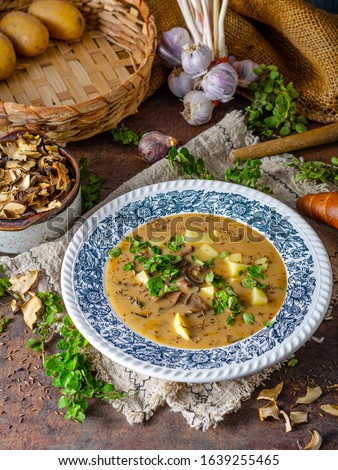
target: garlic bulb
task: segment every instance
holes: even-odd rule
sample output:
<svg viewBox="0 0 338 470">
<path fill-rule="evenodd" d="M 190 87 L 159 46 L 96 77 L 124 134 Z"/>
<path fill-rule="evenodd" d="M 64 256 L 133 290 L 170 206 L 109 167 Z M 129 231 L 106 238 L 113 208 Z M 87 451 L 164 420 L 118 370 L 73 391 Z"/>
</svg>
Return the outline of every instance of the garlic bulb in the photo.
<svg viewBox="0 0 338 470">
<path fill-rule="evenodd" d="M 171 147 L 175 146 L 177 144 L 177 140 L 174 138 L 157 131 L 153 131 L 144 134 L 141 138 L 138 145 L 138 150 L 142 157 L 142 159 L 148 163 L 153 163 L 165 157 L 168 153 Z"/>
<path fill-rule="evenodd" d="M 171 92 L 176 96 L 182 99 L 189 91 L 193 90 L 194 86 L 194 80 L 191 75 L 187 74 L 182 68 L 183 67 L 178 67 L 173 70 L 170 74 L 168 78 L 168 85 Z"/>
<path fill-rule="evenodd" d="M 201 87 L 205 93 L 208 98 L 213 101 L 220 101 L 223 103 L 229 102 L 236 90 L 237 85 L 238 81 L 237 73 L 233 67 L 226 63 L 220 63 L 210 69 L 208 73 L 204 76 L 201 82 Z"/>
<path fill-rule="evenodd" d="M 238 86 L 246 88 L 252 83 L 258 80 L 258 76 L 254 71 L 259 65 L 252 61 L 247 59 L 242 61 L 234 61 L 232 65 L 236 71 L 238 75 Z"/>
<path fill-rule="evenodd" d="M 165 32 L 164 32 L 161 38 L 158 42 L 157 53 L 161 59 L 162 63 L 167 67 L 170 68 L 176 67 L 181 65 L 182 46 L 192 44 L 192 40 L 187 30 L 183 28 L 179 27 L 175 27 L 170 30 Z"/>
<path fill-rule="evenodd" d="M 189 92 L 185 95 L 183 100 L 184 108 L 182 115 L 187 122 L 192 125 L 201 125 L 209 122 L 212 116 L 214 105 L 212 101 L 208 99 L 203 91 L 194 90 Z"/>
<path fill-rule="evenodd" d="M 191 75 L 197 75 L 206 72 L 210 65 L 212 58 L 213 54 L 212 49 L 208 46 L 204 44 L 196 44 L 183 46 L 182 57 L 181 55 L 182 65 L 184 71 Z"/>
</svg>

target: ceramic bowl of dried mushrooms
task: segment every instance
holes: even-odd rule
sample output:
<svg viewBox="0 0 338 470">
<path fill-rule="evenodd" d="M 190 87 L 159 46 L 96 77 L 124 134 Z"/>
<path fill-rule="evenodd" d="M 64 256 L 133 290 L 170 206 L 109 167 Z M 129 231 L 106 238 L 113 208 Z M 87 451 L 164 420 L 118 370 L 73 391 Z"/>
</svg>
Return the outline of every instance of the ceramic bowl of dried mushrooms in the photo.
<svg viewBox="0 0 338 470">
<path fill-rule="evenodd" d="M 45 242 L 53 240 L 66 233 L 73 223 L 81 215 L 80 171 L 77 161 L 67 151 L 45 136 L 31 134 L 23 129 L 7 135 L 0 139 L 0 252 L 4 254 L 17 254 L 28 250 Z"/>
</svg>

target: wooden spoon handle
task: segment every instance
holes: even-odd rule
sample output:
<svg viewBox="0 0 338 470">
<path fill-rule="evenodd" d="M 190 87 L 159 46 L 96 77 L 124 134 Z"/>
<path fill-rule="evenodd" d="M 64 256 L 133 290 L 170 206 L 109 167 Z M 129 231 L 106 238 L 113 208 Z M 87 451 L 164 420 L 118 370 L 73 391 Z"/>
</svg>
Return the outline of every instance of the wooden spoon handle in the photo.
<svg viewBox="0 0 338 470">
<path fill-rule="evenodd" d="M 285 137 L 263 142 L 249 146 L 233 150 L 228 157 L 230 161 L 235 162 L 239 158 L 243 161 L 250 159 L 255 159 L 301 149 L 334 142 L 338 142 L 338 122 L 335 123 L 319 127 L 300 134 L 295 134 Z"/>
</svg>

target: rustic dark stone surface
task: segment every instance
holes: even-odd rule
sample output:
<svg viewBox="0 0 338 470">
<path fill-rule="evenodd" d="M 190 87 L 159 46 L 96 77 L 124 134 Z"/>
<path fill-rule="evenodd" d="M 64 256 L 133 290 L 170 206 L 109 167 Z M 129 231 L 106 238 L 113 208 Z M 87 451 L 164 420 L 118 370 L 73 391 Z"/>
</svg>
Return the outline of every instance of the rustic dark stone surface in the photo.
<svg viewBox="0 0 338 470">
<path fill-rule="evenodd" d="M 30 336 L 20 314 L 12 315 L 7 307 L 0 306 L 0 312 L 13 318 L 6 331 L 0 335 L 0 449 L 7 449 L 227 449 L 251 450 L 262 449 L 296 449 L 305 446 L 310 440 L 309 429 L 317 429 L 323 436 L 323 449 L 338 449 L 337 418 L 323 413 L 319 408 L 320 403 L 338 403 L 338 390 L 326 389 L 329 382 L 338 383 L 337 366 L 338 308 L 333 311 L 333 320 L 323 322 L 316 333 L 317 337 L 324 336 L 323 344 L 317 344 L 312 339 L 295 354 L 299 361 L 295 367 L 288 367 L 274 374 L 265 384 L 266 389 L 284 380 L 284 388 L 278 400 L 281 408 L 289 413 L 294 407 L 296 398 L 305 394 L 307 381 L 312 380 L 324 390 L 323 396 L 314 404 L 297 408 L 309 411 L 309 422 L 296 427 L 292 432 L 286 433 L 283 419 L 263 422 L 259 421 L 257 409 L 264 404 L 256 399 L 259 389 L 251 399 L 245 402 L 238 413 L 227 415 L 218 426 L 205 432 L 190 428 L 181 414 L 172 412 L 167 408 L 160 408 L 147 423 L 130 426 L 122 413 L 114 411 L 109 404 L 93 400 L 88 411 L 88 417 L 82 425 L 64 419 L 57 409 L 58 391 L 51 386 L 51 381 L 39 367 L 41 363 L 36 353 L 27 350 L 24 345 Z M 85 157 L 89 159 L 91 171 L 104 179 L 102 199 L 122 183 L 148 166 L 137 157 L 137 148 L 130 146 L 123 146 L 112 142 L 111 136 L 108 132 L 85 141 L 69 144 L 68 149 L 78 158 Z M 137 114 L 125 120 L 125 124 L 134 131 L 158 130 L 175 136 L 181 145 L 204 129 L 190 126 L 180 116 L 182 104 L 164 89 L 143 103 Z M 296 153 L 308 159 L 321 159 L 328 161 L 331 156 L 338 155 L 338 145 L 331 144 Z M 218 121 L 227 110 L 243 107 L 244 100 L 237 98 L 228 104 L 217 107 L 212 121 L 205 128 Z"/>
</svg>

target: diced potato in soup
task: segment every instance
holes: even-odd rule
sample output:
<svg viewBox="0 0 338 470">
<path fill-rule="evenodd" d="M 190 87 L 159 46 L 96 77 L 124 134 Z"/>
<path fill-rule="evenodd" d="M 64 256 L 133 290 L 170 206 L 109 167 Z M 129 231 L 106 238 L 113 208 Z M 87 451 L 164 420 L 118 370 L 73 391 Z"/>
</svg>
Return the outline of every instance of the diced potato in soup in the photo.
<svg viewBox="0 0 338 470">
<path fill-rule="evenodd" d="M 106 291 L 113 309 L 125 324 L 139 334 L 157 343 L 179 348 L 196 349 L 205 349 L 225 346 L 248 337 L 272 323 L 283 303 L 287 287 L 287 272 L 279 253 L 263 235 L 241 223 L 224 217 L 206 214 L 179 214 L 143 225 L 123 239 L 117 246 L 120 250 L 110 250 L 114 255 L 108 260 L 105 276 Z M 152 231 L 156 226 L 156 234 Z"/>
</svg>

